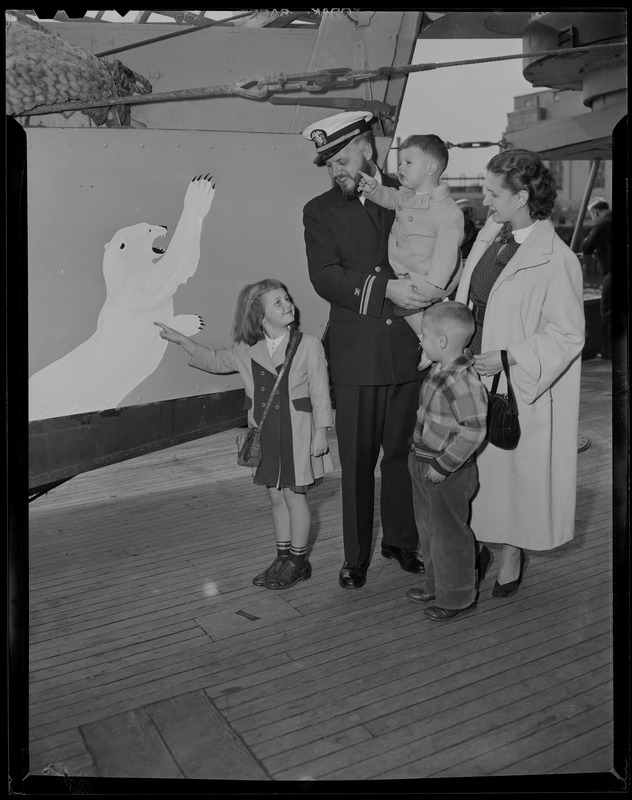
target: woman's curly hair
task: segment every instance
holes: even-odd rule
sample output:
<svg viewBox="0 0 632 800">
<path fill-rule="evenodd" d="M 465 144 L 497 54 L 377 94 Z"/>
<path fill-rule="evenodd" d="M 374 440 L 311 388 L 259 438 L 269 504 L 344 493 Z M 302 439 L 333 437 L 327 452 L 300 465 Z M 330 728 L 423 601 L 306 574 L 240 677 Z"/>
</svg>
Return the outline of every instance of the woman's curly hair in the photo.
<svg viewBox="0 0 632 800">
<path fill-rule="evenodd" d="M 528 203 L 531 218 L 538 220 L 550 217 L 557 195 L 557 189 L 555 181 L 549 170 L 545 167 L 537 153 L 531 151 L 519 149 L 514 149 L 501 152 L 492 158 L 487 165 L 487 170 L 502 178 L 504 187 L 514 194 L 523 189 L 527 191 L 529 196 Z"/>
</svg>

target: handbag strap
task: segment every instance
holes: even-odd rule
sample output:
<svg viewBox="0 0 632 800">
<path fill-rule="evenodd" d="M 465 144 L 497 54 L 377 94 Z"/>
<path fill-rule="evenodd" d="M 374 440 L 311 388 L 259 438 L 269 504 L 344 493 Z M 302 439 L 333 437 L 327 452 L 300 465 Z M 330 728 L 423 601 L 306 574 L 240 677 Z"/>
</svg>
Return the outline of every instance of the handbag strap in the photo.
<svg viewBox="0 0 632 800">
<path fill-rule="evenodd" d="M 301 335 L 296 327 L 295 327 L 288 343 L 283 364 L 272 389 L 262 416 L 258 426 L 261 429 L 272 403 L 273 398 L 289 362 L 296 345 Z"/>
<path fill-rule="evenodd" d="M 510 379 L 508 359 L 506 350 L 500 350 L 502 364 L 504 373 L 505 373 L 507 384 L 507 393 L 513 404 L 515 404 L 515 398 Z M 491 390 L 492 395 L 497 392 L 500 376 L 500 371 L 494 376 Z"/>
</svg>

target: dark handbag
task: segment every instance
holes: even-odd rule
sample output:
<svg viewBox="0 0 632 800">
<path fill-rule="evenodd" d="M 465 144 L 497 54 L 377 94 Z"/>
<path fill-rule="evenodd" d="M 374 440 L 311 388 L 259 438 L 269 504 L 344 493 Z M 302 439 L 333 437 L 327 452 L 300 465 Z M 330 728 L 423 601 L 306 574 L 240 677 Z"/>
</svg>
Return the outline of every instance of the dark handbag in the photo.
<svg viewBox="0 0 632 800">
<path fill-rule="evenodd" d="M 290 360 L 293 351 L 301 336 L 295 327 L 287 347 L 284 362 L 269 397 L 258 427 L 252 426 L 240 432 L 236 439 L 238 465 L 255 468 L 260 464 L 262 456 L 261 441 L 261 429 L 269 410 L 275 393 Z"/>
<path fill-rule="evenodd" d="M 520 439 L 520 427 L 517 406 L 509 375 L 509 366 L 507 360 L 507 354 L 506 350 L 501 350 L 501 357 L 507 382 L 507 394 L 501 394 L 497 392 L 500 377 L 500 373 L 495 374 L 488 400 L 487 425 L 487 438 L 490 443 L 499 448 L 508 450 L 515 449 Z"/>
</svg>

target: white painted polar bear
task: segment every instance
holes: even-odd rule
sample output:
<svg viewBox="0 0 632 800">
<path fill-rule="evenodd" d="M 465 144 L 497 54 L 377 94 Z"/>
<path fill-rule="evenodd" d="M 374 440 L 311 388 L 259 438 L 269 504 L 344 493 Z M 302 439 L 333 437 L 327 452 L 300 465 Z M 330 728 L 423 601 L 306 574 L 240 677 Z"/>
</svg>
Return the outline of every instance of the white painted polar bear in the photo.
<svg viewBox="0 0 632 800">
<path fill-rule="evenodd" d="M 98 317 L 96 330 L 89 339 L 64 356 L 33 375 L 29 381 L 29 419 L 34 420 L 114 408 L 160 364 L 168 343 L 157 336 L 153 321 L 159 319 L 187 336 L 197 333 L 205 325 L 198 315 L 174 315 L 173 296 L 178 286 L 185 283 L 195 273 L 199 261 L 202 224 L 211 206 L 215 191 L 211 176 L 195 177 L 186 190 L 183 211 L 166 252 L 154 246 L 156 239 L 166 234 L 167 227 L 142 223 L 119 230 L 105 247 L 103 270 L 106 287 L 106 299 Z"/>
</svg>

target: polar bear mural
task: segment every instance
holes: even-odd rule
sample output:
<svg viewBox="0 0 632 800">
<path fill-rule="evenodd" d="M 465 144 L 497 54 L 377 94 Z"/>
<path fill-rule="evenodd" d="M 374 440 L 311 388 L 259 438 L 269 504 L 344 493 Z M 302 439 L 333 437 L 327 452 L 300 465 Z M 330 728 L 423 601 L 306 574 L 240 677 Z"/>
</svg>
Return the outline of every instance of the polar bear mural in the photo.
<svg viewBox="0 0 632 800">
<path fill-rule="evenodd" d="M 187 189 L 182 213 L 166 252 L 155 245 L 156 240 L 168 233 L 165 226 L 141 223 L 119 230 L 105 246 L 103 272 L 106 288 L 106 299 L 98 317 L 95 331 L 90 338 L 67 354 L 36 373 L 29 379 L 29 419 L 34 420 L 114 408 L 138 385 L 155 370 L 163 358 L 168 342 L 157 336 L 153 321 L 158 318 L 185 335 L 194 335 L 205 325 L 202 318 L 194 314 L 174 316 L 173 296 L 178 286 L 186 283 L 198 268 L 202 224 L 211 206 L 215 190 L 211 176 L 194 177 Z"/>
</svg>

